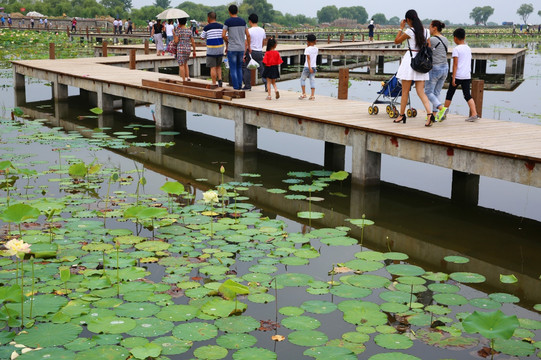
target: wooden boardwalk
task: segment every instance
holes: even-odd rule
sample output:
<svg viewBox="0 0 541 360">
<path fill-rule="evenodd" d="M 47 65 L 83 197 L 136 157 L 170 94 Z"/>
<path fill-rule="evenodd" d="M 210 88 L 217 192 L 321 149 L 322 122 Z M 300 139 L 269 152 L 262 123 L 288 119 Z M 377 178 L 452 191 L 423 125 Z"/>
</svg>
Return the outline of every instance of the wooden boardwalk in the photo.
<svg viewBox="0 0 541 360">
<path fill-rule="evenodd" d="M 118 66 L 129 62 L 127 55 L 104 58 L 85 58 L 61 60 L 33 60 L 13 62 L 15 88 L 24 87 L 24 75 L 54 82 L 57 97 L 67 96 L 67 86 L 73 86 L 98 94 L 98 103 L 105 107 L 105 100 L 100 100 L 100 96 L 116 97 L 156 104 L 158 126 L 171 127 L 173 120 L 166 120 L 168 112 L 160 112 L 158 108 L 186 110 L 234 120 L 236 124 L 236 140 L 239 144 L 237 148 L 242 151 L 250 148 L 250 142 L 257 147 L 257 126 L 316 139 L 335 144 L 353 147 L 353 178 L 362 183 L 367 179 L 379 178 L 379 155 L 384 154 L 446 167 L 460 172 L 492 177 L 533 186 L 541 187 L 541 126 L 488 119 L 481 119 L 473 123 L 464 122 L 465 116 L 451 114 L 446 121 L 428 128 L 424 126 L 424 110 L 420 109 L 418 118 L 409 118 L 406 124 L 394 124 L 383 110 L 376 116 L 368 114 L 368 102 L 349 100 L 339 100 L 332 97 L 317 95 L 315 101 L 298 100 L 299 92 L 280 90 L 280 100 L 265 100 L 266 94 L 261 87 L 255 87 L 242 99 L 225 100 L 204 98 L 192 95 L 180 95 L 166 91 L 142 86 L 142 79 L 154 80 L 169 78 L 179 80 L 178 76 L 130 69 Z M 141 55 L 136 57 L 138 63 L 150 63 L 166 59 L 152 55 Z"/>
</svg>

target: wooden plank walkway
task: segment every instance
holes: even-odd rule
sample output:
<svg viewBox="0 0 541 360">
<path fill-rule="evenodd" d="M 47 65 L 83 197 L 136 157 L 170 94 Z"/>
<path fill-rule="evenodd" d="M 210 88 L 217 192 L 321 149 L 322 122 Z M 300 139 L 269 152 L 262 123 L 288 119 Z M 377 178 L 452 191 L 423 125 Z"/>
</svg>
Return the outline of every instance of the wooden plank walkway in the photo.
<svg viewBox="0 0 541 360">
<path fill-rule="evenodd" d="M 481 119 L 473 123 L 465 122 L 465 116 L 450 114 L 447 120 L 428 128 L 424 126 L 424 110 L 418 109 L 420 115 L 416 118 L 409 118 L 406 124 L 394 124 L 383 110 L 377 115 L 368 115 L 368 108 L 371 103 L 355 100 L 339 100 L 335 98 L 316 94 L 316 101 L 298 100 L 299 92 L 280 90 L 281 99 L 268 101 L 261 86 L 253 87 L 252 92 L 247 92 L 245 99 L 224 100 L 203 98 L 191 95 L 178 95 L 164 90 L 150 89 L 142 86 L 142 79 L 155 80 L 165 77 L 178 80 L 178 76 L 112 66 L 108 65 L 120 61 L 129 62 L 127 55 L 104 58 L 84 58 L 60 60 L 33 60 L 13 62 L 15 74 L 40 78 L 50 81 L 55 80 L 65 85 L 84 87 L 77 84 L 77 79 L 103 84 L 103 90 L 114 85 L 124 87 L 124 94 L 130 94 L 129 88 L 142 94 L 159 93 L 175 96 L 164 106 L 183 106 L 186 102 L 179 99 L 198 100 L 199 108 L 190 111 L 205 112 L 212 116 L 218 116 L 223 107 L 252 110 L 254 115 L 251 125 L 272 128 L 271 116 L 276 116 L 290 120 L 286 128 L 276 131 L 285 131 L 339 144 L 356 146 L 351 141 L 338 138 L 334 141 L 325 136 L 313 135 L 310 129 L 310 123 L 328 124 L 341 129 L 346 136 L 350 130 L 358 130 L 370 134 L 381 135 L 385 138 L 368 140 L 368 150 L 400 157 L 415 159 L 442 166 L 447 161 L 452 162 L 452 152 L 447 151 L 449 159 L 436 162 L 429 157 L 431 150 L 424 149 L 421 155 L 412 154 L 407 142 L 398 147 L 397 138 L 422 144 L 434 145 L 504 158 L 523 161 L 522 167 L 536 167 L 534 173 L 537 178 L 540 173 L 541 161 L 541 126 L 536 125 L 488 119 Z M 155 55 L 139 55 L 136 61 L 162 60 Z M 541 186 L 541 179 L 533 180 L 516 181 L 528 185 Z M 270 117 L 268 123 L 258 123 L 256 117 L 263 113 Z M 469 164 L 461 163 L 459 171 L 463 171 Z M 142 101 L 142 95 L 132 97 L 138 101 Z M 496 167 L 498 162 L 493 162 L 486 166 Z M 472 157 L 471 162 L 481 161 Z M 156 98 L 148 97 L 148 103 Z M 480 169 L 485 165 L 476 163 Z M 449 165 L 453 170 L 455 165 Z M 233 114 L 228 117 L 234 119 Z"/>
</svg>

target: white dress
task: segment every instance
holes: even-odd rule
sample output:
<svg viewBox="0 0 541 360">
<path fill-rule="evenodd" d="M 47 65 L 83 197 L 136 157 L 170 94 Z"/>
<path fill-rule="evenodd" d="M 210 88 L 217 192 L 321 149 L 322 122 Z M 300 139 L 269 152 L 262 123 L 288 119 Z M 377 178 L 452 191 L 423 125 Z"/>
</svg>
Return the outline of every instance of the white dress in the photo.
<svg viewBox="0 0 541 360">
<path fill-rule="evenodd" d="M 411 68 L 411 60 L 412 58 L 409 49 L 407 49 L 401 61 L 396 77 L 401 80 L 425 81 L 429 80 L 429 73 L 422 73 L 415 71 Z M 409 40 L 409 45 L 412 50 L 413 57 L 414 57 L 419 53 L 413 50 L 420 50 L 416 43 L 414 31 L 409 27 L 404 33 L 411 37 L 406 41 L 406 46 Z M 425 38 L 428 40 L 430 36 L 428 30 L 425 29 Z"/>
</svg>

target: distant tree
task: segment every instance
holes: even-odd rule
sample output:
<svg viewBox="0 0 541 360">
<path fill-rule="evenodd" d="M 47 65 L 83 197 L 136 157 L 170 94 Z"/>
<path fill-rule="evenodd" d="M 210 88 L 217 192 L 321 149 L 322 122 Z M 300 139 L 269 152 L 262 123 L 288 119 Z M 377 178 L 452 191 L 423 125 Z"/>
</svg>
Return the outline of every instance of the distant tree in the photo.
<svg viewBox="0 0 541 360">
<path fill-rule="evenodd" d="M 101 4 L 105 9 L 108 15 L 109 15 L 113 17 L 125 17 L 130 9 L 126 9 L 126 3 L 122 0 L 101 0 Z"/>
<path fill-rule="evenodd" d="M 524 24 L 528 23 L 527 22 L 527 20 L 530 15 L 534 10 L 534 8 L 532 4 L 522 4 L 517 11 L 517 13 L 522 19 Z"/>
<path fill-rule="evenodd" d="M 144 6 L 139 9 L 132 9 L 130 15 L 132 19 L 136 24 L 141 25 L 147 25 L 149 20 L 156 19 L 156 15 L 164 9 L 151 5 L 147 5 L 149 6 Z"/>
<path fill-rule="evenodd" d="M 272 4 L 268 3 L 267 0 L 244 0 L 240 7 L 240 15 L 246 19 L 250 14 L 254 13 L 258 15 L 260 22 L 274 22 L 275 11 Z"/>
<path fill-rule="evenodd" d="M 366 23 L 368 18 L 368 14 L 365 8 L 361 6 L 354 6 L 350 7 L 343 7 L 339 8 L 339 17 L 342 18 L 351 19 L 355 20 L 359 23 L 362 24 Z"/>
<path fill-rule="evenodd" d="M 538 14 L 541 18 L 541 10 L 540 11 L 539 9 Z"/>
<path fill-rule="evenodd" d="M 372 18 L 376 24 L 385 25 L 387 24 L 387 20 L 385 15 L 382 13 L 377 13 L 373 15 Z"/>
<path fill-rule="evenodd" d="M 321 23 L 331 22 L 339 18 L 339 13 L 338 8 L 334 5 L 329 5 L 331 6 L 326 6 L 320 9 L 317 13 L 318 22 Z"/>
<path fill-rule="evenodd" d="M 155 0 L 154 4 L 156 7 L 160 7 L 164 9 L 170 8 L 170 5 L 171 1 L 169 0 Z"/>
<path fill-rule="evenodd" d="M 486 6 L 482 7 L 475 7 L 470 14 L 470 18 L 474 20 L 476 25 L 481 24 L 486 25 L 488 18 L 494 13 L 494 9 L 490 6 Z"/>
<path fill-rule="evenodd" d="M 399 25 L 400 23 L 400 18 L 396 16 L 392 17 L 387 21 L 388 26 L 389 25 Z"/>
</svg>

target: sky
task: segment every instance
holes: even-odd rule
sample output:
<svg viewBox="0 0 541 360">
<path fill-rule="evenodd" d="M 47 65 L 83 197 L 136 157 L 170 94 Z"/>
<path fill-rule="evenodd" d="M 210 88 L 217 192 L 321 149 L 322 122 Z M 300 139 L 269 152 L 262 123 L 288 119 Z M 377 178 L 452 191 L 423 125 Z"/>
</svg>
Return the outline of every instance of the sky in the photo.
<svg viewBox="0 0 541 360">
<path fill-rule="evenodd" d="M 338 7 L 363 6 L 370 16 L 381 12 L 388 18 L 395 16 L 402 18 L 408 9 L 415 9 L 421 19 L 429 18 L 431 19 L 448 20 L 454 23 L 464 23 L 469 24 L 473 22 L 469 17 L 471 10 L 478 6 L 492 6 L 495 10 L 493 15 L 487 21 L 499 23 L 506 21 L 511 21 L 515 23 L 520 23 L 520 18 L 516 13 L 521 3 L 531 3 L 534 7 L 534 11 L 528 20 L 529 23 L 536 24 L 541 23 L 541 18 L 537 13 L 541 8 L 541 0 L 457 0 L 453 1 L 431 0 L 382 0 L 378 1 L 348 0 L 335 0 L 331 2 L 327 0 L 267 0 L 275 10 L 295 15 L 302 14 L 312 17 L 316 17 L 317 11 L 326 5 L 334 5 Z M 232 2 L 232 0 L 190 0 L 195 2 L 207 5 L 224 5 Z M 137 8 L 152 4 L 154 0 L 132 0 L 133 6 Z M 171 0 L 171 5 L 176 7 L 184 0 Z M 453 7 L 452 3 L 459 4 Z"/>
</svg>

